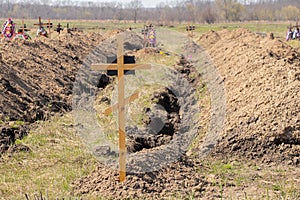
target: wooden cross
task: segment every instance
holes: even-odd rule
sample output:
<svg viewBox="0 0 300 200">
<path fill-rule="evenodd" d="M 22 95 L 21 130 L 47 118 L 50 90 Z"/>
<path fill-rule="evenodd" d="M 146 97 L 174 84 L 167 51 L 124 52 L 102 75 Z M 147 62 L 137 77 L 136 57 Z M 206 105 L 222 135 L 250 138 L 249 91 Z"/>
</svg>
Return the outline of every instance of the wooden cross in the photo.
<svg viewBox="0 0 300 200">
<path fill-rule="evenodd" d="M 21 30 L 24 35 L 26 33 L 24 32 L 30 31 L 30 28 L 29 30 L 24 22 L 24 19 L 22 19 L 22 27 L 18 28 L 20 29 L 20 32 Z"/>
<path fill-rule="evenodd" d="M 195 26 L 193 25 L 190 25 L 186 26 L 186 31 L 188 32 L 188 36 L 193 37 L 193 31 L 195 30 Z"/>
<path fill-rule="evenodd" d="M 53 26 L 53 25 L 50 21 L 50 19 L 48 19 L 48 23 L 43 23 L 41 22 L 41 18 L 39 15 L 38 21 L 39 19 L 39 23 L 38 24 L 34 24 L 35 26 L 39 26 L 39 28 L 43 28 L 41 27 L 45 25 L 48 29 L 49 31 L 49 33 L 48 34 L 50 39 L 51 37 L 51 29 Z"/>
<path fill-rule="evenodd" d="M 125 70 L 149 69 L 152 67 L 150 65 L 140 64 L 124 64 L 124 39 L 122 35 L 118 35 L 117 40 L 117 46 L 118 44 L 117 53 L 117 64 L 92 64 L 91 68 L 94 70 L 106 70 L 108 71 L 113 70 L 117 70 L 118 80 L 118 103 L 105 111 L 107 115 L 112 112 L 113 108 L 118 108 L 118 114 L 119 136 L 119 177 L 120 183 L 124 181 L 126 177 L 126 138 L 125 125 L 126 127 L 125 118 L 125 105 L 136 98 L 138 96 L 135 94 L 130 97 L 125 99 L 125 87 L 124 74 Z"/>
<path fill-rule="evenodd" d="M 148 42 L 147 40 L 147 36 L 149 28 L 150 27 L 145 25 L 144 28 L 143 30 L 142 28 L 142 34 L 144 37 L 144 47 L 146 47 Z"/>
<path fill-rule="evenodd" d="M 61 31 L 63 31 L 62 25 L 59 23 L 57 26 L 56 31 L 59 35 Z"/>
</svg>

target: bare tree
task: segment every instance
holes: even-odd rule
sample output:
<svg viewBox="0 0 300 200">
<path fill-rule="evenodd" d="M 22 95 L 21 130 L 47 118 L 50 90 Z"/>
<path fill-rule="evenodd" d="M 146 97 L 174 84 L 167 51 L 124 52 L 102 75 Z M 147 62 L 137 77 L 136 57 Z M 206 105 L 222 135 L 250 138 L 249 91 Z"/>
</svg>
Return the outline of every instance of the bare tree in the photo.
<svg viewBox="0 0 300 200">
<path fill-rule="evenodd" d="M 133 0 L 128 4 L 128 8 L 131 9 L 134 15 L 134 23 L 138 22 L 137 21 L 138 13 L 139 11 L 143 6 L 142 2 L 139 0 Z"/>
<path fill-rule="evenodd" d="M 214 23 L 217 19 L 217 13 L 215 13 L 210 2 L 208 2 L 208 3 L 204 8 L 201 13 L 203 21 L 206 23 L 210 24 Z"/>
<path fill-rule="evenodd" d="M 241 20 L 242 13 L 244 9 L 244 6 L 236 0 L 216 0 L 217 7 L 219 8 L 221 16 L 220 17 L 224 19 L 226 21 L 237 21 Z"/>
<path fill-rule="evenodd" d="M 298 8 L 294 6 L 288 5 L 290 6 L 286 6 L 282 8 L 281 12 L 286 20 L 295 20 L 295 21 L 299 20 L 300 12 Z"/>
</svg>

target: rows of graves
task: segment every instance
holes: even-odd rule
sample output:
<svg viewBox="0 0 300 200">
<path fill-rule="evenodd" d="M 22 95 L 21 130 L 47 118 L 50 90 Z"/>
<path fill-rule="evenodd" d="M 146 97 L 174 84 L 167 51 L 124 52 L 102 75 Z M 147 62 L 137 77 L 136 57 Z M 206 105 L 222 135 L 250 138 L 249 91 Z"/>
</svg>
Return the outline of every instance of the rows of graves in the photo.
<svg viewBox="0 0 300 200">
<path fill-rule="evenodd" d="M 24 22 L 24 20 L 22 20 L 22 24 L 17 28 L 17 24 L 14 22 L 12 18 L 8 18 L 3 24 L 1 28 L 1 36 L 3 39 L 10 40 L 17 38 L 25 40 L 29 40 L 32 39 L 29 33 L 29 31 L 31 31 Z M 36 26 L 36 37 L 44 37 L 51 38 L 51 34 L 53 27 L 55 31 L 59 34 L 64 30 L 63 26 L 59 23 L 55 26 L 48 18 L 48 22 L 44 23 L 41 18 L 40 16 L 38 19 L 38 23 L 34 24 L 33 23 L 34 29 Z M 66 28 L 69 33 L 70 31 L 69 24 L 68 23 Z"/>
<path fill-rule="evenodd" d="M 10 18 L 3 23 L 3 24 L 0 31 L 1 31 L 1 36 L 3 39 L 10 40 L 17 38 L 25 40 L 29 40 L 32 39 L 29 33 L 31 29 L 27 27 L 23 19 L 21 26 L 17 28 L 17 26 L 15 22 Z M 77 28 L 70 28 L 68 23 L 65 28 L 59 23 L 55 26 L 50 20 L 49 18 L 47 22 L 42 22 L 42 20 L 40 16 L 38 19 L 38 23 L 33 24 L 34 28 L 36 27 L 36 37 L 44 37 L 51 38 L 51 35 L 52 29 L 59 34 L 66 28 L 68 33 Z M 152 23 L 149 25 L 145 25 L 141 32 L 144 38 L 144 46 L 147 47 L 156 47 L 157 43 L 156 39 L 157 35 L 155 28 Z M 193 37 L 193 31 L 195 31 L 195 26 L 193 25 L 188 25 L 187 27 L 186 25 L 186 30 L 189 37 Z"/>
</svg>

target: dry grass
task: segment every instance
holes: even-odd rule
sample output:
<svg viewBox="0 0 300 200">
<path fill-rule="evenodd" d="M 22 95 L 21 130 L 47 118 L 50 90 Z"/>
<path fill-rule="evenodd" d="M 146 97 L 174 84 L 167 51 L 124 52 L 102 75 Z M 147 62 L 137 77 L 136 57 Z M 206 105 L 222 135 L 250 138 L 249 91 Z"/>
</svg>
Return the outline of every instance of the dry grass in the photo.
<svg viewBox="0 0 300 200">
<path fill-rule="evenodd" d="M 254 161 L 240 159 L 232 161 L 219 160 L 209 157 L 202 161 L 203 166 L 199 167 L 199 172 L 205 176 L 206 180 L 211 183 L 211 187 L 207 192 L 213 189 L 215 194 L 217 194 L 224 199 L 288 199 L 295 200 L 300 198 L 299 168 L 291 166 L 275 165 L 266 165 L 257 163 Z"/>
<path fill-rule="evenodd" d="M 71 113 L 63 117 L 55 117 L 50 121 L 38 123 L 37 128 L 32 130 L 28 136 L 21 140 L 17 141 L 17 144 L 23 144 L 31 148 L 31 152 L 15 152 L 12 156 L 4 155 L 0 161 L 0 199 L 25 199 L 25 193 L 32 195 L 41 192 L 46 195 L 51 199 L 66 197 L 70 196 L 70 183 L 76 179 L 89 174 L 94 168 L 96 164 L 96 160 L 85 149 L 75 132 L 72 120 Z"/>
</svg>

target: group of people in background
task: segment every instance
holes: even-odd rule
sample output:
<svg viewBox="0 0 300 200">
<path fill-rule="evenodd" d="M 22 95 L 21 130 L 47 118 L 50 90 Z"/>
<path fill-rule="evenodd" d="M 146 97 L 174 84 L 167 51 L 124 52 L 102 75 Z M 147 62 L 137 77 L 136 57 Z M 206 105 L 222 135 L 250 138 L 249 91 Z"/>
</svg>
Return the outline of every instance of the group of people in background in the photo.
<svg viewBox="0 0 300 200">
<path fill-rule="evenodd" d="M 300 31 L 298 26 L 295 26 L 293 31 L 292 27 L 289 27 L 286 35 L 286 41 L 293 40 L 300 40 Z"/>
</svg>

